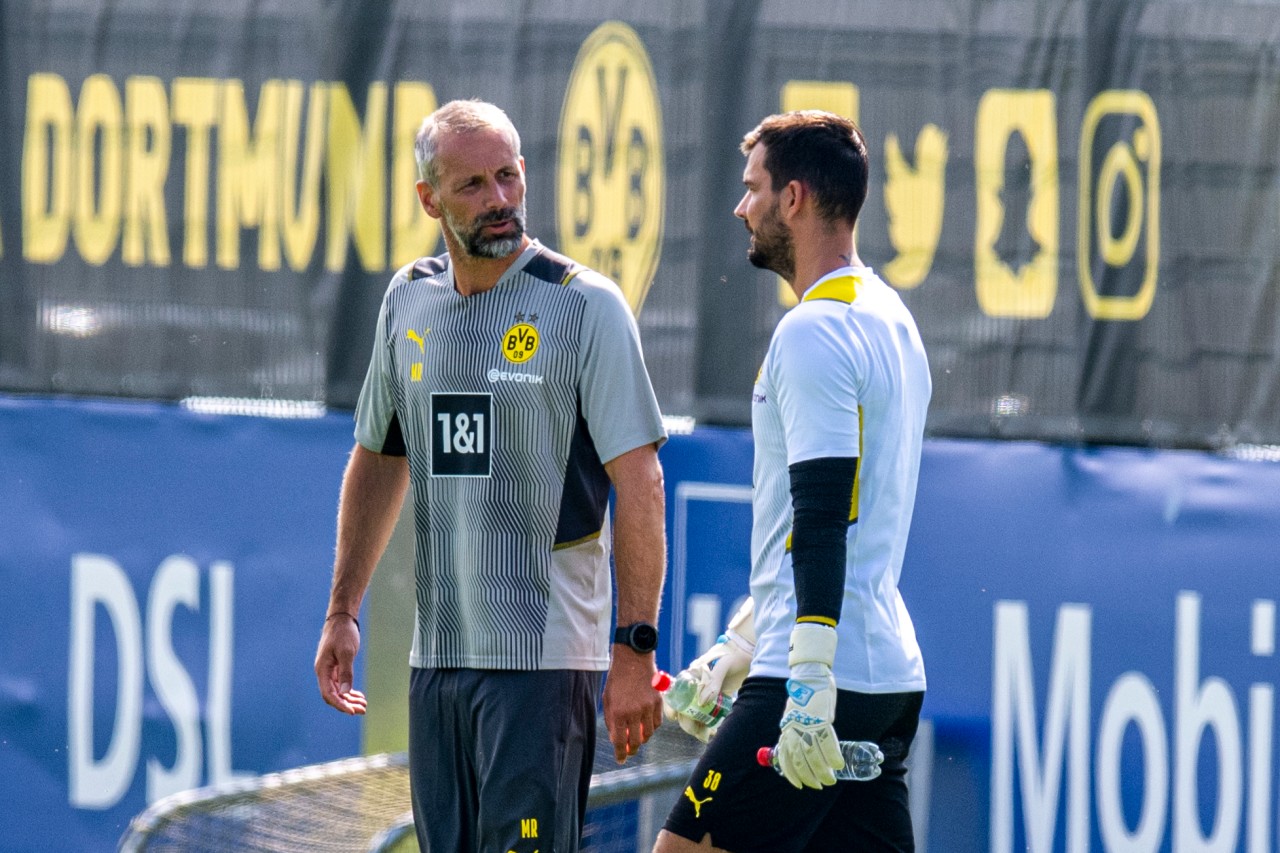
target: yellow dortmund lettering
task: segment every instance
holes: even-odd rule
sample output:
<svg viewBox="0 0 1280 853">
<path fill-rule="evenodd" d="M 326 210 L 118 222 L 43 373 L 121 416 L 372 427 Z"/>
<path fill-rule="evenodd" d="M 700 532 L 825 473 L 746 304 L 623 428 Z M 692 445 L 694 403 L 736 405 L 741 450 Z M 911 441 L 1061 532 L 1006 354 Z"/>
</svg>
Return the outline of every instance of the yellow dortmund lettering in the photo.
<svg viewBox="0 0 1280 853">
<path fill-rule="evenodd" d="M 72 202 L 72 154 L 73 112 L 69 86 L 60 76 L 49 73 L 32 74 L 28 80 L 27 111 L 22 169 L 23 256 L 28 262 L 50 264 L 57 262 L 64 254 L 70 229 Z"/>
<path fill-rule="evenodd" d="M 912 289 L 923 282 L 932 265 L 941 234 L 945 201 L 945 172 L 948 158 L 947 135 L 933 124 L 927 124 L 920 132 L 916 140 L 914 169 L 908 164 L 895 134 L 888 134 L 885 147 L 886 175 L 884 192 L 890 241 L 899 254 L 884 267 L 885 278 L 898 289 Z"/>
<path fill-rule="evenodd" d="M 129 266 L 140 266 L 149 260 L 156 266 L 167 266 L 170 262 L 169 238 L 164 193 L 170 162 L 172 129 L 169 117 L 169 105 L 164 83 L 157 77 L 137 76 L 126 80 L 126 166 L 127 184 L 125 189 L 123 234 L 121 248 L 122 261 Z"/>
<path fill-rule="evenodd" d="M 236 269 L 240 263 L 241 227 L 259 226 L 259 264 L 262 269 L 277 270 L 281 265 L 279 237 L 280 221 L 280 137 L 284 95 L 283 82 L 275 80 L 266 81 L 260 91 L 257 114 L 251 135 L 243 82 L 239 80 L 228 80 L 222 86 L 222 105 L 219 128 L 217 183 L 217 266 L 226 269 Z"/>
<path fill-rule="evenodd" d="M 412 189 L 418 178 L 414 147 L 415 138 L 422 119 L 437 108 L 437 98 L 430 84 L 417 82 L 401 82 L 395 86 L 393 106 L 391 201 L 391 265 L 397 268 L 421 256 L 433 253 L 440 234 L 438 221 L 428 216 L 419 201 L 417 194 Z"/>
<path fill-rule="evenodd" d="M 521 819 L 521 838 L 538 838 L 537 818 Z"/>
<path fill-rule="evenodd" d="M 386 236 L 385 195 L 385 145 L 388 97 L 386 83 L 376 82 L 370 85 L 366 101 L 365 121 L 363 129 L 348 91 L 340 82 L 329 86 L 329 130 L 326 166 L 328 197 L 326 268 L 335 272 L 343 270 L 346 264 L 349 232 L 353 232 L 355 244 L 363 267 L 366 271 L 381 271 L 385 265 Z"/>
<path fill-rule="evenodd" d="M 1079 155 L 1079 207 L 1077 259 L 1083 300 L 1088 314 L 1096 319 L 1135 321 L 1148 314 L 1156 293 L 1159 255 L 1161 135 L 1156 107 L 1146 92 L 1112 90 L 1098 94 L 1087 107 L 1081 131 Z M 1140 288 L 1134 296 L 1103 296 L 1094 280 L 1095 259 L 1090 238 L 1092 234 L 1097 242 L 1097 254 L 1106 269 L 1122 269 L 1139 260 L 1144 264 Z M 1108 115 L 1129 115 L 1139 120 L 1126 122 L 1132 129 L 1128 137 L 1115 140 L 1105 155 L 1095 181 L 1091 159 L 1100 122 Z M 1112 197 L 1121 186 L 1128 200 L 1128 218 L 1116 238 L 1116 224 L 1112 220 Z M 1135 259 L 1145 223 L 1145 242 L 1143 258 Z M 1089 202 L 1091 195 L 1096 199 L 1092 206 Z"/>
<path fill-rule="evenodd" d="M 979 307 L 989 316 L 1044 318 L 1052 312 L 1057 289 L 1059 229 L 1058 214 L 1058 160 L 1055 97 L 1052 91 L 990 90 L 982 97 L 977 112 L 974 151 L 977 209 L 975 236 L 975 284 Z M 1016 272 L 999 257 L 995 247 L 1008 212 L 1001 197 L 1006 169 L 1006 150 L 1010 137 L 1017 131 L 1026 140 L 1031 170 L 1031 190 L 1027 213 L 1026 229 L 1039 248 L 1028 264 Z"/>
<path fill-rule="evenodd" d="M 76 203 L 74 217 L 74 237 L 80 254 L 87 263 L 97 266 L 102 264 L 113 254 L 119 238 L 123 191 L 123 109 L 118 89 L 108 75 L 96 74 L 86 79 L 81 90 L 77 111 Z"/>
<path fill-rule="evenodd" d="M 201 268 L 208 265 L 208 238 L 210 150 L 210 136 L 217 119 L 220 81 L 206 78 L 178 78 L 173 81 L 172 93 L 174 122 L 187 128 L 186 143 L 184 225 L 185 234 L 183 260 L 188 267 Z"/>
<path fill-rule="evenodd" d="M 281 223 L 286 260 L 293 271 L 304 271 L 310 264 L 318 236 L 320 219 L 320 191 L 324 154 L 325 128 L 327 123 L 328 87 L 323 83 L 315 83 L 311 88 L 308 101 L 305 135 L 302 128 L 303 98 L 304 90 L 301 81 L 291 80 L 286 82 L 282 148 Z M 303 148 L 299 167 L 299 147 Z"/>
<path fill-rule="evenodd" d="M 783 112 L 805 109 L 821 109 L 857 122 L 860 110 L 860 89 L 850 82 L 834 81 L 790 80 L 781 88 L 780 105 Z M 779 304 L 788 308 L 797 304 L 798 300 L 791 286 L 779 276 L 777 282 L 777 298 Z"/>
</svg>

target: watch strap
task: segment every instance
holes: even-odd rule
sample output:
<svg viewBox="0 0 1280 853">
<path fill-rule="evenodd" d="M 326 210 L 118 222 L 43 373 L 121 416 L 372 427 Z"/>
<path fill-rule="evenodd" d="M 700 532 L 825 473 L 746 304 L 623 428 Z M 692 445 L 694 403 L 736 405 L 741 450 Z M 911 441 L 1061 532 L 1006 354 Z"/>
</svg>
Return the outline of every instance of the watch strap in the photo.
<svg viewBox="0 0 1280 853">
<path fill-rule="evenodd" d="M 653 651 L 657 644 L 657 628 L 650 623 L 642 621 L 617 627 L 614 633 L 613 643 L 626 645 L 639 653 L 647 653 Z M 637 633 L 648 635 L 649 643 L 638 642 Z"/>
</svg>

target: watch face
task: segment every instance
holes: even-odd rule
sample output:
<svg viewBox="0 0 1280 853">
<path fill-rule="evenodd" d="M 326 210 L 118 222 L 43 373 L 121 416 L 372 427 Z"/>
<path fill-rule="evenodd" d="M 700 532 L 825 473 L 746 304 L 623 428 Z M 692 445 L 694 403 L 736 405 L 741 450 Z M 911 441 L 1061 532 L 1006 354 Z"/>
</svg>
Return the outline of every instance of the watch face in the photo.
<svg viewBox="0 0 1280 853">
<path fill-rule="evenodd" d="M 638 651 L 645 652 L 655 650 L 657 643 L 657 631 L 655 627 L 644 623 L 633 625 L 631 630 L 630 645 Z"/>
</svg>

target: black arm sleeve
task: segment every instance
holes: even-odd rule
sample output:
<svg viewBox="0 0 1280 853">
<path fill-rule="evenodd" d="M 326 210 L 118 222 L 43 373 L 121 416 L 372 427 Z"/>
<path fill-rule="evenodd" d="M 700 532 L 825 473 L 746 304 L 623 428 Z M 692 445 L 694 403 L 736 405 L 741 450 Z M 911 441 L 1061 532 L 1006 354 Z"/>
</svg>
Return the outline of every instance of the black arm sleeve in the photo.
<svg viewBox="0 0 1280 853">
<path fill-rule="evenodd" d="M 859 460 L 855 457 L 830 457 L 809 460 L 789 466 L 793 511 L 791 550 L 796 589 L 797 617 L 821 617 L 838 622 L 841 614 L 846 568 L 846 533 L 850 522 L 852 493 Z"/>
</svg>

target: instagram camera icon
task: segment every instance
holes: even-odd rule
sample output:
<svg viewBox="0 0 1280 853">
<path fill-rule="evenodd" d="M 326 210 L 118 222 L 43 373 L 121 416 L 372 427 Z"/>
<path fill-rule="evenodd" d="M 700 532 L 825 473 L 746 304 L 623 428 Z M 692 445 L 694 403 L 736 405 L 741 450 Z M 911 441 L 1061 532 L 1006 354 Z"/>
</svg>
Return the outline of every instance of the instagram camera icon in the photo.
<svg viewBox="0 0 1280 853">
<path fill-rule="evenodd" d="M 1161 138 L 1156 106 L 1144 91 L 1112 90 L 1100 93 L 1088 104 L 1081 130 L 1079 155 L 1078 266 L 1083 299 L 1088 314 L 1095 319 L 1130 321 L 1140 320 L 1149 312 L 1156 292 L 1159 263 Z"/>
</svg>

